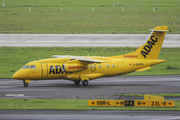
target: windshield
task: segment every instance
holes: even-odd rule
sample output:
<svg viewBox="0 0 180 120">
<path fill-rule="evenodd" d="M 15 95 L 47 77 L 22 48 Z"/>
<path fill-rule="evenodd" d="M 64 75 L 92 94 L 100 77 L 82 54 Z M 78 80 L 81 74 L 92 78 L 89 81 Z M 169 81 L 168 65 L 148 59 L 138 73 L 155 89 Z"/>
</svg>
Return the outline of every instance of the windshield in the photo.
<svg viewBox="0 0 180 120">
<path fill-rule="evenodd" d="M 31 65 L 26 65 L 21 69 L 28 69 L 30 66 Z"/>
<path fill-rule="evenodd" d="M 36 69 L 36 66 L 35 65 L 31 65 L 30 68 L 31 69 Z"/>
<path fill-rule="evenodd" d="M 26 65 L 21 69 L 30 69 L 28 68 L 32 69 L 36 69 L 36 66 L 34 65 Z"/>
</svg>

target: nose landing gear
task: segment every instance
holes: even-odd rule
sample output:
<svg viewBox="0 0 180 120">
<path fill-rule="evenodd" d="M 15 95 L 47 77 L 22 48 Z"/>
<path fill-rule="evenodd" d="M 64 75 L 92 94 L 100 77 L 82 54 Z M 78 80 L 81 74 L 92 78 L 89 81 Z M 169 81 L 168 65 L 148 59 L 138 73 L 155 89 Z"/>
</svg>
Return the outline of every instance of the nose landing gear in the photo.
<svg viewBox="0 0 180 120">
<path fill-rule="evenodd" d="M 24 83 L 24 87 L 28 87 L 29 84 L 28 83 Z"/>
<path fill-rule="evenodd" d="M 24 87 L 28 87 L 29 83 L 31 83 L 31 80 L 25 80 L 23 81 L 24 83 Z"/>
</svg>

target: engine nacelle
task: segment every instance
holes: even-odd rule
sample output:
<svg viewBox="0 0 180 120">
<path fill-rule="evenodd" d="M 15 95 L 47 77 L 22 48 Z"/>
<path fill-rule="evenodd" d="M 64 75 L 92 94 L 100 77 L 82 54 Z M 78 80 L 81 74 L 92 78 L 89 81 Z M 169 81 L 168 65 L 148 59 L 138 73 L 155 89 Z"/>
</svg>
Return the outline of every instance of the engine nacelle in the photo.
<svg viewBox="0 0 180 120">
<path fill-rule="evenodd" d="M 62 67 L 64 72 L 68 72 L 73 73 L 71 72 L 76 72 L 84 70 L 88 68 L 88 66 L 84 64 L 63 64 Z"/>
</svg>

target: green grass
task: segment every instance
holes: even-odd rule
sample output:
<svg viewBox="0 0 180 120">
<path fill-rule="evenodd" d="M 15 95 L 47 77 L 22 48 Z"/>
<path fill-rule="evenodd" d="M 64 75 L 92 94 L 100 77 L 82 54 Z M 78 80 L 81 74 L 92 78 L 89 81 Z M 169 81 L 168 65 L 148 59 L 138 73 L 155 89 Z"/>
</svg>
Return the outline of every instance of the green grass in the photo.
<svg viewBox="0 0 180 120">
<path fill-rule="evenodd" d="M 22 67 L 27 63 L 32 61 L 41 59 L 50 58 L 54 55 L 68 55 L 87 56 L 88 54 L 91 56 L 113 56 L 128 53 L 133 51 L 137 49 L 138 48 L 122 47 L 72 47 L 0 47 L 0 78 L 11 78 L 11 77 L 16 71 Z M 134 72 L 126 75 L 179 75 L 180 73 L 180 48 L 162 48 L 161 52 L 160 53 L 159 59 L 165 59 L 168 61 L 164 63 L 163 63 L 153 66 L 150 70 L 139 72 Z"/>
<path fill-rule="evenodd" d="M 114 34 L 123 33 L 127 34 L 134 33 L 149 33 L 148 29 L 153 28 L 160 25 L 168 25 L 171 30 L 175 33 L 180 33 L 180 0 L 129 0 L 119 1 L 119 4 L 117 6 L 117 2 L 111 0 L 89 0 L 91 1 L 83 0 L 5 0 L 5 7 L 0 6 L 0 33 L 63 33 L 73 33 L 71 34 L 80 33 L 105 33 Z M 95 11 L 91 11 L 94 6 Z M 153 11 L 153 6 L 155 7 L 155 11 Z M 122 12 L 122 6 L 125 9 Z M 32 10 L 29 12 L 29 8 Z M 115 3 L 113 7 L 113 2 Z M 2 0 L 1 3 L 2 6 Z"/>
<path fill-rule="evenodd" d="M 166 95 L 166 97 L 169 96 L 180 96 L 180 94 L 179 93 L 169 94 L 163 94 L 159 93 L 161 94 L 148 94 L 148 95 L 161 96 L 165 97 Z M 117 96 L 144 96 L 144 94 L 116 94 L 118 95 L 114 95 Z"/>
<path fill-rule="evenodd" d="M 159 111 L 159 110 L 163 111 L 167 110 L 178 111 L 180 110 L 180 101 L 175 101 L 175 107 L 171 108 L 167 108 L 161 107 L 160 108 L 156 107 L 88 107 L 88 100 L 81 100 L 79 99 L 75 100 L 71 99 L 65 100 L 53 99 L 0 99 L 0 109 L 3 110 L 9 110 L 13 109 L 14 110 L 40 110 L 44 109 L 49 110 L 155 110 Z"/>
</svg>

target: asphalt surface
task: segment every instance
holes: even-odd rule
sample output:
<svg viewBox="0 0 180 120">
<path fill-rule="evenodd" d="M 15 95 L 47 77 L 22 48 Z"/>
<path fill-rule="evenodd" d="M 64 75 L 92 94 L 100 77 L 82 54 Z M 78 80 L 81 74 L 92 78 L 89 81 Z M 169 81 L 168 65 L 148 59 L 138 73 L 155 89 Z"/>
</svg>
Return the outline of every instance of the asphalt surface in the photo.
<svg viewBox="0 0 180 120">
<path fill-rule="evenodd" d="M 60 80 L 34 81 L 27 87 L 23 87 L 23 82 L 13 79 L 0 79 L 0 98 L 13 98 L 20 99 L 25 98 L 32 99 L 36 98 L 39 99 L 43 98 L 48 99 L 132 99 L 134 100 L 139 99 L 143 99 L 143 97 L 125 97 L 113 96 L 119 94 L 138 94 L 161 93 L 179 93 L 180 89 L 180 75 L 172 75 L 170 76 L 119 76 L 106 78 L 102 78 L 95 80 L 89 82 L 91 83 L 87 86 L 79 85 L 80 86 L 74 85 L 72 81 Z M 37 120 L 35 119 L 42 120 L 50 120 L 48 119 L 55 120 L 59 119 L 68 120 L 82 120 L 86 119 L 88 120 L 92 119 L 101 120 L 107 120 L 111 119 L 116 120 L 122 119 L 131 120 L 145 120 L 143 119 L 149 120 L 153 119 L 158 120 L 162 119 L 175 120 L 180 120 L 180 111 L 94 111 L 96 110 L 90 111 L 75 111 L 69 110 L 71 111 L 61 110 L 0 110 L 0 120 Z M 180 100 L 180 97 L 165 97 L 165 100 Z"/>
<path fill-rule="evenodd" d="M 83 86 L 81 83 L 79 86 L 74 84 L 74 82 L 66 80 L 52 80 L 36 81 L 32 81 L 29 85 L 29 87 L 25 87 L 23 86 L 23 82 L 18 80 L 12 79 L 0 79 L 0 98 L 23 98 L 52 99 L 140 99 L 144 97 L 127 97 L 115 96 L 113 95 L 120 94 L 140 94 L 161 93 L 179 93 L 180 89 L 180 75 L 173 75 L 171 76 L 121 76 L 102 78 L 90 81 L 88 86 Z M 168 96 L 166 99 L 176 100 L 180 100 L 180 97 L 173 97 L 168 98 Z M 17 94 L 17 96 L 7 96 L 7 94 Z"/>
<path fill-rule="evenodd" d="M 34 46 L 49 47 L 53 47 L 57 46 L 58 47 L 128 47 L 126 46 L 133 47 L 138 47 L 142 45 L 146 40 L 149 35 L 150 34 L 0 34 L 0 46 L 13 46 L 30 47 Z M 180 34 L 167 34 L 166 36 L 162 47 L 180 47 Z"/>
<path fill-rule="evenodd" d="M 180 112 L 178 111 L 94 111 L 78 111 L 80 110 L 74 111 L 69 110 L 71 111 L 53 110 L 50 111 L 46 110 L 0 110 L 0 119 L 5 120 L 60 120 L 58 119 L 65 120 L 107 120 L 119 120 L 119 119 L 123 120 L 127 119 L 125 120 L 179 120 L 180 118 Z"/>
</svg>

